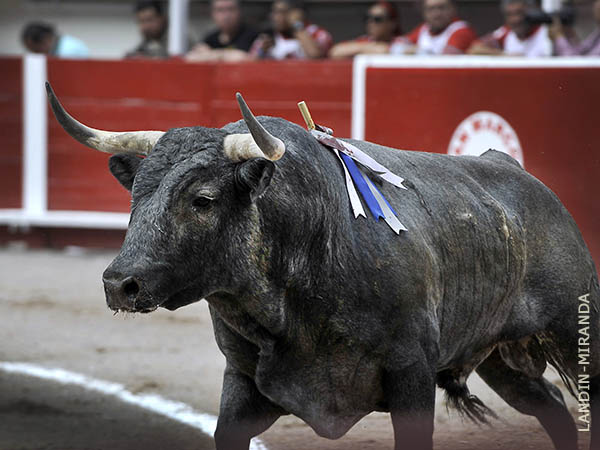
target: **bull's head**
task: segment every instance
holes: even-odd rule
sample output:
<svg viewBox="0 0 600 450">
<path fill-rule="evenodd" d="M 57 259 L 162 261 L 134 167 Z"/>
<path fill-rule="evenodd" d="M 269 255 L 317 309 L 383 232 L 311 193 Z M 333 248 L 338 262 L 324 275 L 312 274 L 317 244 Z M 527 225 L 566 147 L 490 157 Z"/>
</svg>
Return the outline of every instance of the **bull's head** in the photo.
<svg viewBox="0 0 600 450">
<path fill-rule="evenodd" d="M 225 130 L 199 127 L 175 129 L 167 131 L 110 132 L 93 129 L 78 122 L 63 109 L 51 88 L 47 85 L 49 100 L 58 121 L 71 136 L 88 147 L 113 154 L 109 162 L 110 171 L 132 195 L 131 217 L 125 241 L 119 254 L 106 270 L 103 277 L 107 303 L 111 309 L 149 313 L 160 305 L 173 310 L 216 292 L 236 293 L 240 286 L 260 285 L 263 276 L 260 269 L 265 259 L 261 234 L 257 232 L 261 225 L 255 204 L 270 183 L 274 172 L 274 161 L 282 157 L 285 151 L 283 142 L 269 133 L 253 115 L 239 93 L 237 98 L 245 124 L 250 133 L 231 133 Z"/>
</svg>

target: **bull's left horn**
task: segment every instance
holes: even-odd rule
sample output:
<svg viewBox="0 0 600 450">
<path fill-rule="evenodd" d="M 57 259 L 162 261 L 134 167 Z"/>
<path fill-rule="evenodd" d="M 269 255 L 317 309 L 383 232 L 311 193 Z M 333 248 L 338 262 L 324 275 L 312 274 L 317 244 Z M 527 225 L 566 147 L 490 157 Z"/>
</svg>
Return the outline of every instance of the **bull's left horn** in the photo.
<svg viewBox="0 0 600 450">
<path fill-rule="evenodd" d="M 58 121 L 68 134 L 82 144 L 94 149 L 104 152 L 113 154 L 118 153 L 128 153 L 142 155 L 148 155 L 152 150 L 157 141 L 164 135 L 164 131 L 111 132 L 91 128 L 79 122 L 67 113 L 58 100 L 50 84 L 46 81 L 46 87 L 47 93 L 51 107 Z"/>
<path fill-rule="evenodd" d="M 236 93 L 236 97 L 244 120 L 254 140 L 262 152 L 264 153 L 265 157 L 273 161 L 281 158 L 285 152 L 285 144 L 279 139 L 270 134 L 258 121 L 250 110 L 240 93 Z"/>
</svg>

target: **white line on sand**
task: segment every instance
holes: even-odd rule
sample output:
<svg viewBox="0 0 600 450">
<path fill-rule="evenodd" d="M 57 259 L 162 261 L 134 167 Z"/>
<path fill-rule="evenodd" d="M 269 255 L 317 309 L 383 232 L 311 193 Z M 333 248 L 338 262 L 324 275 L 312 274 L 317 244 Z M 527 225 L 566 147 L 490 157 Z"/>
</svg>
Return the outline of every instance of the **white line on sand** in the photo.
<svg viewBox="0 0 600 450">
<path fill-rule="evenodd" d="M 210 414 L 196 412 L 191 406 L 184 403 L 167 399 L 155 394 L 135 394 L 129 391 L 121 384 L 94 378 L 78 373 L 58 368 L 47 368 L 33 364 L 16 362 L 0 362 L 0 370 L 8 373 L 25 375 L 53 381 L 67 385 L 75 385 L 87 390 L 115 397 L 122 401 L 156 413 L 198 429 L 209 436 L 213 436 L 218 418 Z M 258 438 L 254 438 L 250 445 L 250 450 L 269 450 Z"/>
</svg>

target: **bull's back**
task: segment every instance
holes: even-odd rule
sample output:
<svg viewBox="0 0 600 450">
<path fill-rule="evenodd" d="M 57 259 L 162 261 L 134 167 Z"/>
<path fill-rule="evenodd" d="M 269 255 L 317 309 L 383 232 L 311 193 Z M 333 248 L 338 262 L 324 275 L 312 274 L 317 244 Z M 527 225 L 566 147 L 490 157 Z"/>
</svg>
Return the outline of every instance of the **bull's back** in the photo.
<svg viewBox="0 0 600 450">
<path fill-rule="evenodd" d="M 438 293 L 435 301 L 440 328 L 441 362 L 467 360 L 476 352 L 500 339 L 516 339 L 543 329 L 549 322 L 560 316 L 586 287 L 595 273 L 594 265 L 575 222 L 555 194 L 507 155 L 492 151 L 478 157 L 460 157 L 420 152 L 400 151 L 352 141 L 404 179 L 408 193 L 383 184 L 382 188 L 411 234 L 432 254 L 433 272 L 439 275 L 427 281 L 439 284 L 428 292 Z"/>
</svg>

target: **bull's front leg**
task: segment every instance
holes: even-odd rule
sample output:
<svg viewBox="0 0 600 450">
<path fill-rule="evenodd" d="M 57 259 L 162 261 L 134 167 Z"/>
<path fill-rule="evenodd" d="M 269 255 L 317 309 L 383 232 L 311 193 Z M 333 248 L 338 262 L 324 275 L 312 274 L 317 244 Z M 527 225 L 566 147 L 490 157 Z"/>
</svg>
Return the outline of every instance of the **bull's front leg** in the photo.
<svg viewBox="0 0 600 450">
<path fill-rule="evenodd" d="M 271 426 L 284 411 L 260 393 L 253 380 L 233 368 L 228 363 L 224 376 L 223 388 L 221 397 L 220 412 L 214 437 L 217 450 L 248 450 L 252 437 L 261 433 Z"/>
<path fill-rule="evenodd" d="M 433 450 L 433 431 L 435 400 L 435 369 L 431 362 L 424 358 L 406 367 L 387 369 L 384 375 L 384 391 L 391 415 L 394 432 L 395 444 L 395 450 Z"/>
</svg>

